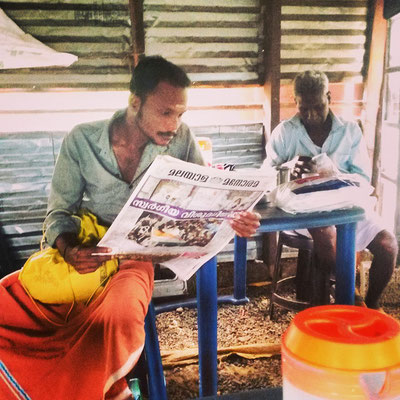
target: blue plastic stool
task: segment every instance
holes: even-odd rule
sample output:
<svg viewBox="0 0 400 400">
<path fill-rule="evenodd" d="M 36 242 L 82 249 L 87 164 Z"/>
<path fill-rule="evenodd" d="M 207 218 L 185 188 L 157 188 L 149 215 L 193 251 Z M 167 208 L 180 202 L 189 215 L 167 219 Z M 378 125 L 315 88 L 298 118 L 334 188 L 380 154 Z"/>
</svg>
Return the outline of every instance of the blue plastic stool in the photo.
<svg viewBox="0 0 400 400">
<path fill-rule="evenodd" d="M 279 231 L 276 258 L 272 282 L 272 287 L 270 299 L 269 318 L 273 320 L 274 305 L 276 304 L 287 309 L 294 311 L 300 311 L 312 305 L 310 299 L 306 299 L 307 291 L 311 293 L 311 268 L 313 260 L 313 239 L 291 232 Z M 281 260 L 282 250 L 284 245 L 288 247 L 298 249 L 298 258 L 296 275 L 281 279 L 282 267 Z M 279 293 L 279 287 L 292 281 L 296 281 L 296 299 L 290 299 L 284 296 Z"/>
</svg>

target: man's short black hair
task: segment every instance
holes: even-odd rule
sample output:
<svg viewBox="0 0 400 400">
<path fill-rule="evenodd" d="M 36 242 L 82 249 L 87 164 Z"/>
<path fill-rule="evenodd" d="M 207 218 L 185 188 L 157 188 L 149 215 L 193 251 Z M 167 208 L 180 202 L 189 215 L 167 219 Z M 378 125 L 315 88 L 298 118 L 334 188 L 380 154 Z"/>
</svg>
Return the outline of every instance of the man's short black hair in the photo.
<svg viewBox="0 0 400 400">
<path fill-rule="evenodd" d="M 148 56 L 141 59 L 133 71 L 130 86 L 130 91 L 142 100 L 144 100 L 148 94 L 154 90 L 160 82 L 167 82 L 173 86 L 178 87 L 185 88 L 190 86 L 191 82 L 184 70 L 176 65 L 168 61 L 164 58 L 160 56 Z"/>
</svg>

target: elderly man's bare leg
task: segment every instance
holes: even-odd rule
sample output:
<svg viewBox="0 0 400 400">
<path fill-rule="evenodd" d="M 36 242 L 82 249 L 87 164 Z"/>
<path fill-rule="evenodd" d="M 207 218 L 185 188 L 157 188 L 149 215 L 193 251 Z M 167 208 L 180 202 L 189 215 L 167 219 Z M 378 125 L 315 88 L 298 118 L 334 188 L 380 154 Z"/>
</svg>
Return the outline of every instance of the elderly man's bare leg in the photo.
<svg viewBox="0 0 400 400">
<path fill-rule="evenodd" d="M 314 302 L 317 304 L 325 304 L 329 303 L 329 278 L 331 273 L 335 271 L 336 257 L 336 229 L 335 226 L 323 227 L 308 229 L 314 241 L 314 252 L 317 262 L 317 268 L 319 268 L 321 273 L 316 274 L 314 285 Z"/>
<path fill-rule="evenodd" d="M 380 307 L 379 300 L 385 288 L 390 280 L 394 270 L 398 249 L 397 241 L 393 234 L 385 230 L 381 230 L 367 247 L 373 255 L 373 260 L 369 272 L 369 286 L 365 301 L 367 307 L 377 309 Z"/>
</svg>

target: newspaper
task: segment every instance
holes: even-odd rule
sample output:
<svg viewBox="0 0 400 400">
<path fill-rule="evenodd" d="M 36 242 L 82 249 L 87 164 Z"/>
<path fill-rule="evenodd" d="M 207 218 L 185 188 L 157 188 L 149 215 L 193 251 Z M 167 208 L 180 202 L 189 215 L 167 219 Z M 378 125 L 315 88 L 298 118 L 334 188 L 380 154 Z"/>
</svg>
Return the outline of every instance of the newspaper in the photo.
<svg viewBox="0 0 400 400">
<path fill-rule="evenodd" d="M 252 209 L 276 179 L 257 170 L 226 171 L 185 162 L 172 157 L 158 155 L 105 235 L 98 245 L 112 248 L 112 254 L 122 259 L 149 260 L 160 263 L 173 271 L 180 279 L 187 280 L 207 261 L 214 256 L 230 242 L 235 234 L 228 221 L 238 212 Z"/>
</svg>

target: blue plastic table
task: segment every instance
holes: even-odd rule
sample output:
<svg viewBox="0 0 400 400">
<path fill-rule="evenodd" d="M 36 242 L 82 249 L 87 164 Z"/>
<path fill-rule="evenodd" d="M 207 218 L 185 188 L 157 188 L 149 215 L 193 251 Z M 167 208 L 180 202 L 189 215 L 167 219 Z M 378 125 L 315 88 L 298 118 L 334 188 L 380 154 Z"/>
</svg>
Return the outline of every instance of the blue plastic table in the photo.
<svg viewBox="0 0 400 400">
<path fill-rule="evenodd" d="M 265 206 L 257 209 L 262 217 L 259 232 L 269 232 L 335 225 L 337 229 L 336 285 L 335 293 L 336 303 L 341 304 L 354 304 L 355 279 L 355 229 L 357 221 L 364 219 L 364 210 L 360 208 L 303 214 L 289 214 L 277 208 Z M 199 345 L 199 391 L 200 397 L 217 395 L 217 294 L 216 261 L 214 257 L 202 267 L 197 273 L 198 337 Z M 241 298 L 246 298 L 246 285 L 247 239 L 235 237 L 235 277 L 234 297 Z"/>
<path fill-rule="evenodd" d="M 355 229 L 357 221 L 364 219 L 364 210 L 360 208 L 303 214 L 288 214 L 278 208 L 265 206 L 256 208 L 261 215 L 259 232 L 269 232 L 335 225 L 337 229 L 336 288 L 336 304 L 354 304 L 355 276 Z M 217 395 L 217 306 L 222 299 L 217 297 L 217 265 L 216 256 L 202 266 L 197 273 L 197 298 L 196 303 L 198 311 L 199 380 L 199 391 L 200 397 Z M 150 398 L 160 400 L 166 399 L 166 393 L 161 361 L 158 346 L 158 340 L 155 325 L 155 317 L 156 311 L 151 303 L 146 320 L 146 351 L 149 369 L 153 372 L 150 376 Z M 247 301 L 246 290 L 247 241 L 245 238 L 235 237 L 234 270 L 234 295 L 230 297 L 229 302 L 240 303 Z"/>
</svg>

